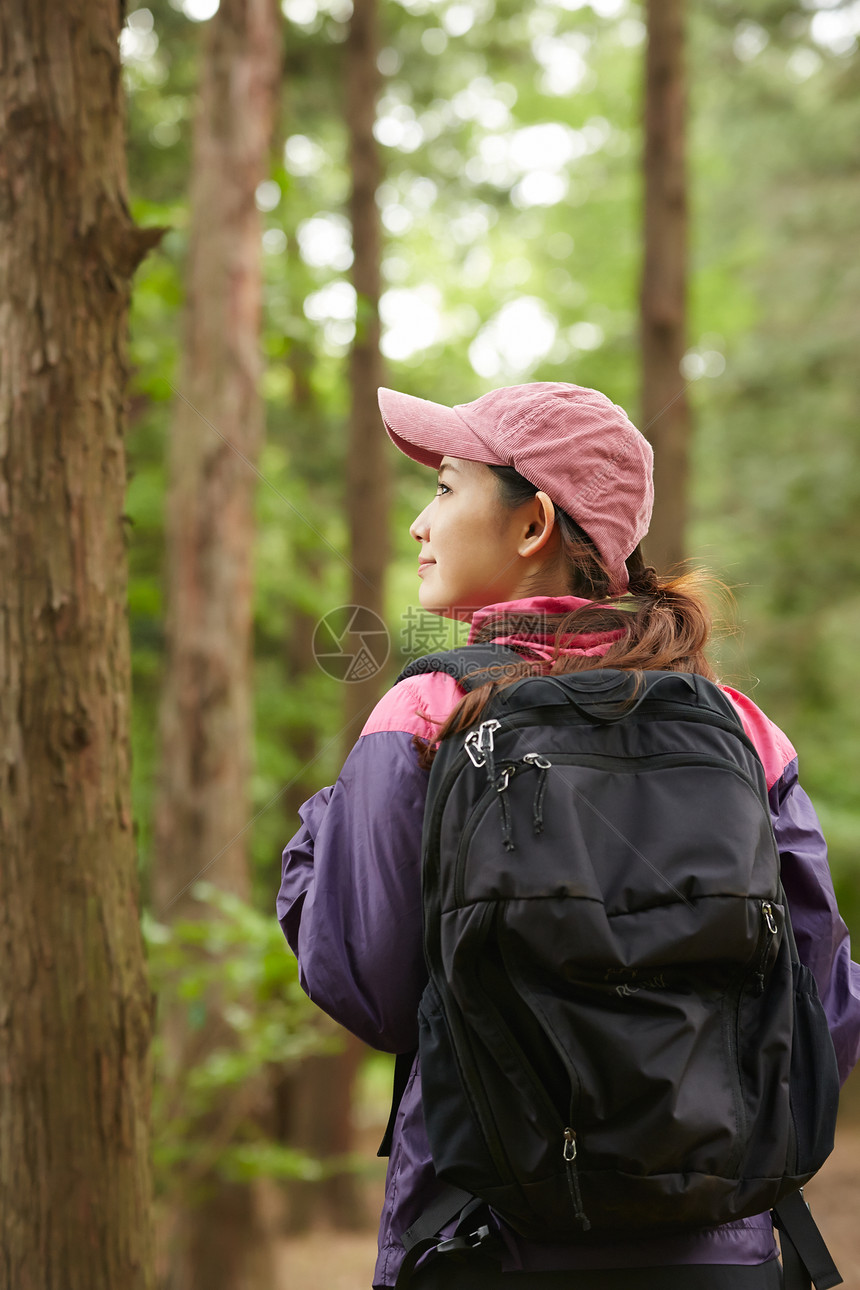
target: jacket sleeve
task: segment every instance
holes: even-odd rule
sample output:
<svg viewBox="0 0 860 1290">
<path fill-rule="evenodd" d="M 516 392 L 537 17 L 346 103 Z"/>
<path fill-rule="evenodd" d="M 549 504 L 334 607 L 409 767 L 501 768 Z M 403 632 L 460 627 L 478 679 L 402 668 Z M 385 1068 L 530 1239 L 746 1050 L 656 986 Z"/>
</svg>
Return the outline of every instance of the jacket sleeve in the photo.
<svg viewBox="0 0 860 1290">
<path fill-rule="evenodd" d="M 816 812 L 798 780 L 797 761 L 795 757 L 770 789 L 770 805 L 782 869 L 782 877 L 801 961 L 809 967 L 816 981 L 833 1040 L 842 1083 L 860 1058 L 860 966 L 852 961 L 848 930 L 838 911 L 827 856 L 827 848 Z"/>
<path fill-rule="evenodd" d="M 321 790 L 300 808 L 301 827 L 284 849 L 277 909 L 282 929 L 298 960 L 300 981 L 308 996 L 329 1015 L 375 1048 L 404 1053 L 417 1046 L 417 1006 L 427 977 L 423 954 L 420 867 L 423 818 L 429 773 L 420 767 L 410 731 L 387 728 L 398 723 L 377 718 L 405 704 L 401 692 L 394 701 L 384 697 L 347 758 L 336 784 Z"/>
</svg>

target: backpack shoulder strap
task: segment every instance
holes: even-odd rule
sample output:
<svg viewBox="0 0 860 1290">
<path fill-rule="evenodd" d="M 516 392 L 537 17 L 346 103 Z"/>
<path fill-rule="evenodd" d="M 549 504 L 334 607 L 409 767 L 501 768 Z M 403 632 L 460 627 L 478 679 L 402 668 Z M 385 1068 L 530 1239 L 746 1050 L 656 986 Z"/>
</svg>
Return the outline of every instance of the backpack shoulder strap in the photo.
<svg viewBox="0 0 860 1290">
<path fill-rule="evenodd" d="M 499 643 L 464 646 L 419 657 L 408 664 L 397 677 L 395 684 L 410 676 L 442 671 L 456 678 L 468 692 L 490 679 L 485 673 L 487 668 L 498 668 L 522 662 L 522 656 L 514 650 Z M 396 1055 L 394 1075 L 392 1103 L 387 1126 L 377 1156 L 384 1157 L 390 1154 L 396 1116 L 406 1088 L 418 1049 Z"/>
<path fill-rule="evenodd" d="M 786 1290 L 810 1290 L 810 1284 L 818 1290 L 828 1290 L 844 1282 L 836 1267 L 830 1253 L 806 1203 L 800 1190 L 788 1195 L 774 1207 L 772 1214 L 774 1224 L 779 1230 Z"/>
<path fill-rule="evenodd" d="M 463 645 L 451 650 L 428 654 L 411 661 L 398 675 L 395 684 L 408 677 L 439 671 L 452 676 L 469 692 L 490 680 L 504 675 L 504 666 L 521 663 L 525 660 L 516 650 L 498 643 Z M 488 669 L 496 670 L 487 674 Z"/>
<path fill-rule="evenodd" d="M 481 1220 L 475 1215 L 487 1208 L 484 1202 L 444 1181 L 439 1195 L 403 1235 L 402 1242 L 406 1253 L 399 1270 L 394 1290 L 402 1290 L 409 1285 L 417 1262 L 423 1254 L 435 1248 L 438 1255 L 454 1254 L 481 1248 L 490 1253 L 500 1253 L 500 1242 L 494 1237 L 487 1223 L 483 1223 L 469 1233 L 469 1228 Z M 459 1214 L 455 1237 L 440 1242 L 439 1235 L 442 1229 Z"/>
<path fill-rule="evenodd" d="M 394 1129 L 397 1113 L 411 1075 L 412 1068 L 418 1053 L 417 1049 L 396 1055 L 393 1079 L 392 1103 L 385 1132 L 377 1152 L 378 1157 L 390 1157 Z"/>
</svg>

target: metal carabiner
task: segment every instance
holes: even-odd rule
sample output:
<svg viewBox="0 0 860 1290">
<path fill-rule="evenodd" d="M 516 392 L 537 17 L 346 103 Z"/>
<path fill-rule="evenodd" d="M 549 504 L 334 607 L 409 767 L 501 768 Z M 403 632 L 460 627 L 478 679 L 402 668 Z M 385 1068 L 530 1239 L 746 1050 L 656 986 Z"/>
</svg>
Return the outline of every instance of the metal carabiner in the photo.
<svg viewBox="0 0 860 1290">
<path fill-rule="evenodd" d="M 492 752 L 494 747 L 494 731 L 500 728 L 501 724 L 498 720 L 493 719 L 482 722 L 478 730 L 478 748 L 483 753 Z"/>
<path fill-rule="evenodd" d="M 507 789 L 510 778 L 515 774 L 517 768 L 514 762 L 503 767 L 499 774 L 499 778 L 502 782 L 496 784 L 496 791 L 502 793 Z"/>
</svg>

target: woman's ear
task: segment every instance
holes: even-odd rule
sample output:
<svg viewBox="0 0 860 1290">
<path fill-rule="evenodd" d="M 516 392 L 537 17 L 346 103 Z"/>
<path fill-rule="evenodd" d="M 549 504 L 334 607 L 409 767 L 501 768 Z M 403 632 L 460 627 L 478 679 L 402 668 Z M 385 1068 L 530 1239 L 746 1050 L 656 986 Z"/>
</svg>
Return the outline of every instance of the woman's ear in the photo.
<svg viewBox="0 0 860 1290">
<path fill-rule="evenodd" d="M 546 493 L 539 490 L 529 504 L 528 525 L 524 538 L 525 550 L 521 541 L 519 554 L 523 556 L 531 556 L 543 549 L 551 537 L 555 526 L 555 505 Z"/>
</svg>

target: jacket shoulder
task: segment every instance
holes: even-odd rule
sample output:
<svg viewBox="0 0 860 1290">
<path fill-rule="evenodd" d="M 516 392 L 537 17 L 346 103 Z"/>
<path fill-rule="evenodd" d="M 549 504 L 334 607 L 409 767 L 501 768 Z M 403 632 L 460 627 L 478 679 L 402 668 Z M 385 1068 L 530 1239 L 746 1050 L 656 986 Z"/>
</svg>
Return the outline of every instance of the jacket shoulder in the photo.
<svg viewBox="0 0 860 1290">
<path fill-rule="evenodd" d="M 720 688 L 727 694 L 740 716 L 745 732 L 753 743 L 764 766 L 768 789 L 773 786 L 787 767 L 797 756 L 795 748 L 782 730 L 745 695 L 728 686 L 720 684 Z"/>
<path fill-rule="evenodd" d="M 361 731 L 360 738 L 377 733 L 394 731 L 417 735 L 426 740 L 435 740 L 438 729 L 465 693 L 454 679 L 445 673 L 428 673 L 408 678 L 393 686 L 377 703 Z"/>
</svg>

